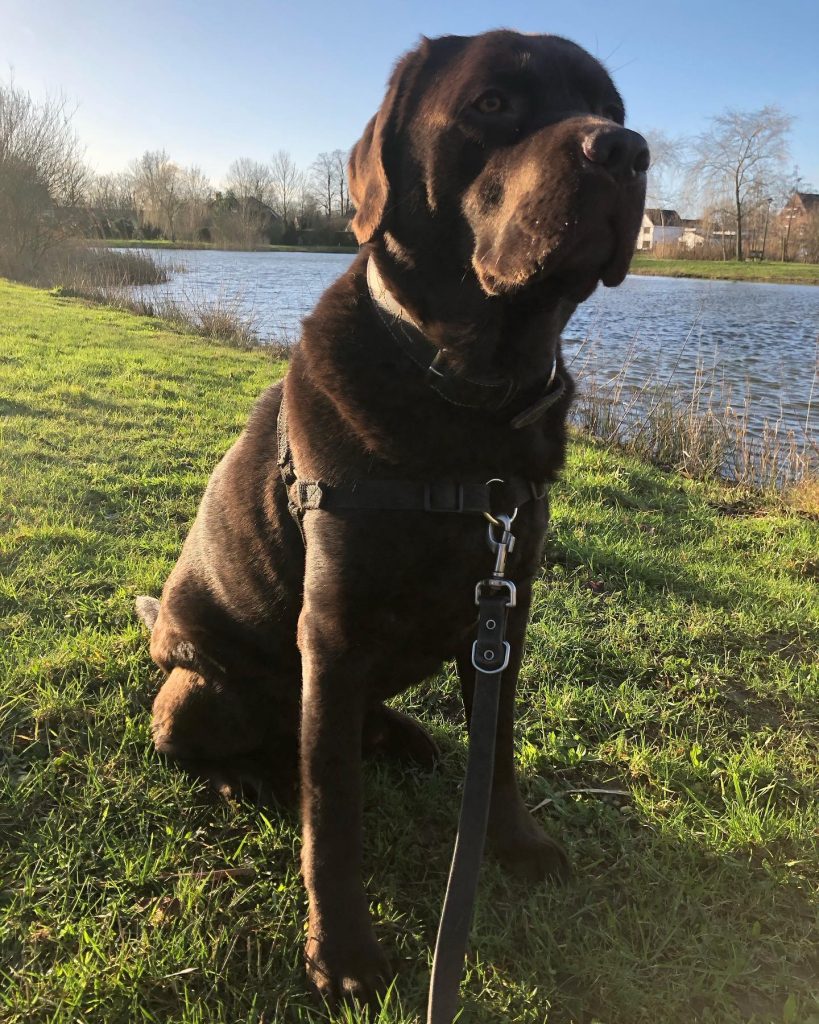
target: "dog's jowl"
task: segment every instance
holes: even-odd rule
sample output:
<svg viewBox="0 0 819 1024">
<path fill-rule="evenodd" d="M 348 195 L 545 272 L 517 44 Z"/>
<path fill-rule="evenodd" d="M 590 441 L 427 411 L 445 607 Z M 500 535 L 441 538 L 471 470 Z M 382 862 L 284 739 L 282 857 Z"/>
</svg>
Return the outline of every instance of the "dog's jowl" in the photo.
<svg viewBox="0 0 819 1024">
<path fill-rule="evenodd" d="M 599 284 L 617 285 L 627 272 L 642 214 L 648 153 L 643 137 L 623 127 L 624 104 L 604 68 L 585 51 L 562 38 L 501 32 L 426 40 L 397 64 L 381 107 L 350 154 L 350 182 L 361 253 L 306 320 L 286 378 L 262 394 L 245 430 L 215 470 L 181 554 L 159 602 L 140 597 L 138 610 L 152 628 L 151 654 L 167 675 L 153 707 L 155 747 L 224 792 L 282 799 L 299 792 L 303 825 L 303 875 L 309 898 L 307 974 L 323 996 L 372 999 L 392 975 L 373 934 L 361 874 L 361 758 L 370 751 L 433 765 L 436 747 L 421 725 L 384 704 L 391 696 L 434 675 L 445 659 L 456 659 L 468 714 L 473 682 L 470 649 L 475 621 L 474 586 L 487 570 L 485 503 L 500 513 L 519 507 L 507 574 L 518 590 L 507 631 L 513 654 L 503 682 L 489 831 L 490 844 L 505 866 L 534 880 L 566 871 L 563 849 L 532 820 L 519 794 L 513 766 L 513 705 L 533 578 L 540 567 L 548 510 L 544 491 L 563 463 L 572 384 L 561 357 L 559 334 L 573 311 Z"/>
</svg>

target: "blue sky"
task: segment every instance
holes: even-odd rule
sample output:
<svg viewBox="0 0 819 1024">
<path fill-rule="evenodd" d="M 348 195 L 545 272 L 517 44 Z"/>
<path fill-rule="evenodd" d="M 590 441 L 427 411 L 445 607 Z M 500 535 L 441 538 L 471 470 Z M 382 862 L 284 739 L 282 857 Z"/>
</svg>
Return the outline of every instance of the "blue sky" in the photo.
<svg viewBox="0 0 819 1024">
<path fill-rule="evenodd" d="M 673 135 L 693 135 L 707 127 L 707 118 L 729 106 L 750 110 L 775 102 L 795 117 L 791 154 L 804 179 L 819 190 L 819 0 L 782 0 L 777 4 L 733 0 L 636 2 L 484 0 L 344 0 L 282 3 L 163 0 L 0 0 L 0 77 L 13 69 L 17 83 L 37 96 L 61 90 L 79 106 L 74 120 L 91 164 L 99 171 L 119 170 L 146 149 L 165 148 L 178 163 L 198 165 L 217 182 L 236 156 L 268 159 L 277 148 L 288 149 L 300 165 L 307 166 L 321 150 L 348 149 L 378 105 L 391 65 L 421 35 L 472 34 L 495 26 L 556 33 L 574 39 L 606 63 L 626 100 L 631 125 L 639 129 L 660 128 Z"/>
</svg>

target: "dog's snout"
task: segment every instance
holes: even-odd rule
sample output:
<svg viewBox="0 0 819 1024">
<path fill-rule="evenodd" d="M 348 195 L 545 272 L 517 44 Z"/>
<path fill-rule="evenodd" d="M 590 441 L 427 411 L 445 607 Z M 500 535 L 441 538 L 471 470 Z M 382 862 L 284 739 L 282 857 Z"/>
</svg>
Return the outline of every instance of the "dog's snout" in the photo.
<svg viewBox="0 0 819 1024">
<path fill-rule="evenodd" d="M 582 141 L 582 151 L 587 160 L 606 169 L 616 180 L 625 180 L 645 171 L 649 168 L 650 158 L 648 146 L 644 138 L 636 132 L 618 126 L 597 128 L 587 134 Z"/>
</svg>

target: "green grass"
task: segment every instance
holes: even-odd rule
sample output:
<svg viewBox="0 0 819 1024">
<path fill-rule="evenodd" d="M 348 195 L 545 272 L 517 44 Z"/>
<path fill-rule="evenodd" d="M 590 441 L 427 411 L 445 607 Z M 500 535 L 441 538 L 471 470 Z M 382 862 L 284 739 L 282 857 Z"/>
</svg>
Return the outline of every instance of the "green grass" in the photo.
<svg viewBox="0 0 819 1024">
<path fill-rule="evenodd" d="M 521 685 L 518 757 L 525 795 L 546 828 L 565 839 L 578 875 L 566 888 L 526 887 L 485 864 L 463 998 L 463 1022 L 650 1024 L 818 1024 L 817 853 L 819 574 L 817 522 L 746 494 L 670 476 L 629 458 L 578 442 L 553 500 L 554 527 L 535 603 Z M 0 747 L 5 753 L 0 800 L 0 1020 L 7 1024 L 38 1022 L 285 1022 L 326 1020 L 306 993 L 301 961 L 305 907 L 298 875 L 299 830 L 293 817 L 222 804 L 151 753 L 149 707 L 160 680 L 131 607 L 135 594 L 157 593 L 178 552 L 211 468 L 239 431 L 256 394 L 282 369 L 261 352 L 222 348 L 146 320 L 0 281 Z M 453 675 L 449 671 L 401 702 L 429 722 L 444 750 L 442 768 L 430 778 L 367 766 L 366 869 L 377 932 L 400 970 L 383 1022 L 406 1024 L 423 1018 L 430 956 L 449 860 L 466 748 Z"/>
<path fill-rule="evenodd" d="M 665 259 L 635 253 L 630 269 L 632 274 L 763 282 L 819 285 L 819 264 L 784 263 L 776 261 L 733 261 Z"/>
</svg>

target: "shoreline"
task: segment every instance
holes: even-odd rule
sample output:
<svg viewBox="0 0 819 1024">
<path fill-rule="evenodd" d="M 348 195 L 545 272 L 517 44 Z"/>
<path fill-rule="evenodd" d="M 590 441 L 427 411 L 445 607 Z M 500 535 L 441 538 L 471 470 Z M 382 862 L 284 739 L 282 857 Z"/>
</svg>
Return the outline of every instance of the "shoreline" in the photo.
<svg viewBox="0 0 819 1024">
<path fill-rule="evenodd" d="M 667 259 L 637 255 L 632 260 L 629 273 L 639 276 L 649 276 L 732 281 L 752 283 L 819 285 L 819 264 L 782 263 L 775 261 L 720 261 Z"/>
<path fill-rule="evenodd" d="M 730 280 L 751 283 L 796 284 L 819 286 L 819 264 L 783 263 L 776 261 L 725 261 L 666 259 L 638 254 L 633 259 L 628 273 L 640 276 L 651 276 L 714 280 Z M 164 239 L 144 240 L 122 239 L 81 240 L 90 248 L 165 250 L 204 250 L 228 252 L 262 252 L 348 254 L 353 255 L 359 251 L 358 246 L 306 245 L 262 245 L 249 248 L 225 248 L 212 243 L 170 242 Z"/>
<path fill-rule="evenodd" d="M 167 250 L 200 250 L 230 252 L 291 252 L 342 254 L 356 254 L 359 250 L 358 246 L 328 245 L 290 245 L 270 244 L 251 247 L 224 247 L 213 243 L 173 242 L 163 239 L 143 240 L 121 239 L 81 239 L 90 248 L 141 249 L 162 251 Z"/>
<path fill-rule="evenodd" d="M 753 429 L 728 406 L 705 417 L 699 412 L 696 396 L 688 407 L 676 410 L 670 419 L 667 409 L 654 416 L 657 406 L 653 404 L 643 428 L 632 436 L 622 415 L 613 433 L 609 420 L 611 396 L 594 392 L 586 404 L 576 403 L 573 427 L 588 440 L 629 453 L 666 472 L 678 472 L 693 479 L 718 481 L 721 485 L 747 487 L 760 493 L 796 494 L 804 489 L 815 515 L 819 510 L 816 506 L 816 462 L 805 443 L 800 450 L 792 430 L 783 441 L 776 432 L 770 437 Z M 239 351 L 256 351 L 275 361 L 288 361 L 296 336 L 263 339 L 236 311 L 221 309 L 214 315 L 174 302 L 132 300 L 98 289 L 52 288 L 12 282 L 0 277 L 0 297 L 6 285 L 45 293 L 59 300 L 73 301 L 151 321 L 181 335 L 187 334 Z M 765 472 L 758 467 L 760 451 L 764 453 Z M 706 418 L 712 429 L 702 433 Z M 714 432 L 717 421 L 720 429 Z"/>
</svg>

